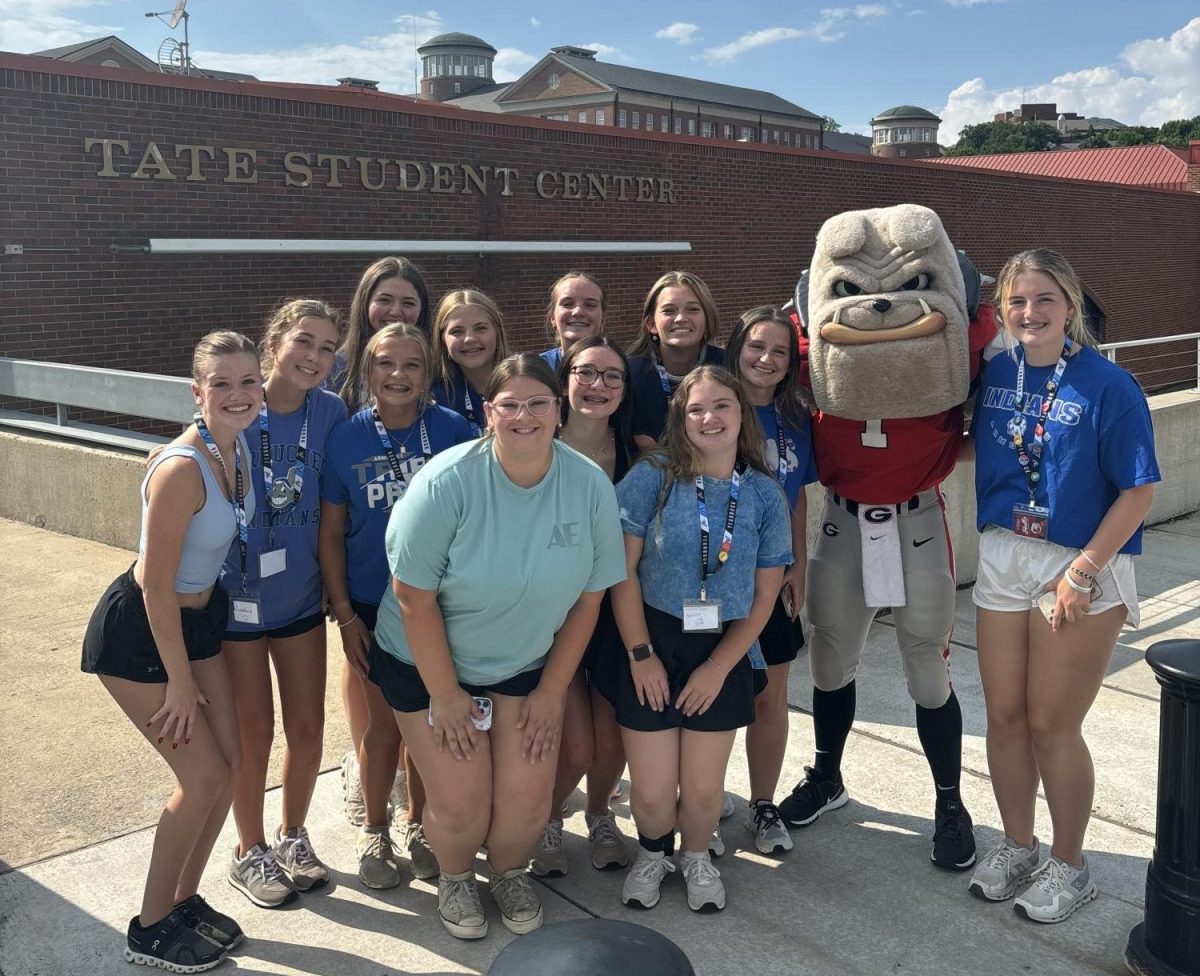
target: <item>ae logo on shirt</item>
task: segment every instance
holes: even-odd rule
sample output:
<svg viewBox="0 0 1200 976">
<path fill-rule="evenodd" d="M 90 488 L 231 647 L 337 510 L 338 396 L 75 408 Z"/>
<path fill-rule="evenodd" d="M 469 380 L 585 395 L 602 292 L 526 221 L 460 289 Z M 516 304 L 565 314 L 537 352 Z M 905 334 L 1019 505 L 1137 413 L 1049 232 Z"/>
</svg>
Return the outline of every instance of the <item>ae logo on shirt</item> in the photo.
<svg viewBox="0 0 1200 976">
<path fill-rule="evenodd" d="M 554 526 L 550 540 L 547 548 L 555 548 L 578 547 L 580 543 L 579 522 L 567 522 Z"/>
</svg>

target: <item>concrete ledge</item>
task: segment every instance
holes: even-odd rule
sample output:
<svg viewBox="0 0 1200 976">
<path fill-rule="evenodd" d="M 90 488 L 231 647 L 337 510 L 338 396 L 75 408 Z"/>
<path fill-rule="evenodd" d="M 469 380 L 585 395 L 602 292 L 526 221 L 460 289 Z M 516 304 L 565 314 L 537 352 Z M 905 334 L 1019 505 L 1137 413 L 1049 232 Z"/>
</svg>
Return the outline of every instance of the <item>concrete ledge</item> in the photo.
<svg viewBox="0 0 1200 976">
<path fill-rule="evenodd" d="M 0 430 L 0 516 L 127 549 L 136 549 L 140 519 L 138 488 L 144 472 L 144 459 L 141 455 Z M 1157 395 L 1150 398 L 1158 458 L 1163 474 L 1147 524 L 1156 524 L 1200 509 L 1200 393 L 1192 391 Z M 975 527 L 974 468 L 963 464 L 942 484 L 948 503 L 947 518 L 954 547 L 958 586 L 973 582 L 978 556 L 978 537 Z M 825 489 L 809 485 L 808 533 L 810 549 L 818 533 Z"/>
</svg>

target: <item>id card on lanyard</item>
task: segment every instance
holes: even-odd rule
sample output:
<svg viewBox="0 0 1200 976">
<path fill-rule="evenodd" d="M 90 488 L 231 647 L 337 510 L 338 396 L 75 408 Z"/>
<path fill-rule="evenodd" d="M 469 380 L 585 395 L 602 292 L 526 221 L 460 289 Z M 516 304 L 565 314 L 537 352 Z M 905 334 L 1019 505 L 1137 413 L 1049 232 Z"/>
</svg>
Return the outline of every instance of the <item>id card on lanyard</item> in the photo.
<svg viewBox="0 0 1200 976">
<path fill-rule="evenodd" d="M 266 550 L 259 554 L 259 577 L 263 579 L 284 572 L 286 568 L 286 547 L 275 548 L 273 535 L 275 514 L 298 503 L 302 495 L 306 466 L 311 394 L 305 396 L 305 413 L 296 450 L 296 460 L 293 479 L 283 478 L 275 480 L 269 426 L 269 412 L 265 396 L 258 418 L 264 486 L 264 497 L 267 505 L 266 518 L 268 529 L 268 541 Z"/>
<path fill-rule="evenodd" d="M 247 592 L 247 573 L 249 537 L 239 443 L 235 437 L 234 448 L 235 473 L 232 505 L 237 528 L 241 585 L 240 593 L 231 597 L 231 610 L 235 622 L 262 626 L 261 603 L 257 595 Z M 194 419 L 199 434 L 210 454 L 219 462 L 228 483 L 228 468 L 201 415 L 197 414 Z"/>
<path fill-rule="evenodd" d="M 732 549 L 733 534 L 740 488 L 741 471 L 736 467 L 732 474 L 726 518 L 715 569 L 709 570 L 710 538 L 710 527 L 707 513 L 703 475 L 696 475 L 695 484 L 700 532 L 701 587 L 698 600 L 684 600 L 682 608 L 683 632 L 688 633 L 718 633 L 722 630 L 721 600 L 709 600 L 707 592 L 707 581 L 726 564 Z"/>
<path fill-rule="evenodd" d="M 1045 443 L 1052 437 L 1045 429 L 1051 409 L 1057 397 L 1073 343 L 1067 338 L 1052 375 L 1046 382 L 1044 396 L 1034 425 L 1032 437 L 1027 440 L 1028 418 L 1026 413 L 1034 395 L 1025 391 L 1025 359 L 1022 351 L 1018 365 L 1014 416 L 1008 423 L 1007 430 L 1026 480 L 1029 498 L 1027 504 L 1017 503 L 1013 505 L 1012 530 L 1016 535 L 1041 541 L 1048 540 L 1050 509 L 1037 503 L 1036 493 L 1041 481 L 1041 462 Z"/>
</svg>

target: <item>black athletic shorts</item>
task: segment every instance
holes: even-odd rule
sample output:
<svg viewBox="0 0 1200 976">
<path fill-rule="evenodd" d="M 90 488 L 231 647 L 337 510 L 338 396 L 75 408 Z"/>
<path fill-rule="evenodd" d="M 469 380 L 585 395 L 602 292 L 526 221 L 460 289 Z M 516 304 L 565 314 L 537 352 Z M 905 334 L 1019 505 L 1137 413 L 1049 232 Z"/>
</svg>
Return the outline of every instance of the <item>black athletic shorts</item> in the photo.
<svg viewBox="0 0 1200 976">
<path fill-rule="evenodd" d="M 373 633 L 376 626 L 379 607 L 378 603 L 373 604 L 356 600 L 352 597 L 350 600 L 352 611 L 357 614 L 364 623 L 368 631 Z"/>
<path fill-rule="evenodd" d="M 369 653 L 369 679 L 379 687 L 389 706 L 397 712 L 417 712 L 429 709 L 430 696 L 416 667 L 400 660 L 386 651 L 372 638 Z M 515 697 L 524 697 L 537 687 L 544 669 L 540 667 L 519 674 L 494 684 L 482 685 L 460 682 L 460 686 L 472 696 L 482 696 L 492 693 Z"/>
<path fill-rule="evenodd" d="M 132 565 L 127 572 L 113 581 L 101 598 L 90 619 L 83 642 L 81 670 L 146 683 L 165 683 L 168 679 L 150 628 L 142 592 L 134 577 Z M 228 596 L 219 586 L 215 586 L 205 608 L 183 608 L 179 611 L 184 642 L 189 660 L 196 661 L 208 659 L 220 653 L 222 637 L 227 623 Z"/>
<path fill-rule="evenodd" d="M 800 649 L 804 647 L 804 638 L 799 616 L 793 621 L 788 616 L 781 596 L 776 602 L 772 613 L 760 635 L 759 642 L 764 659 L 769 666 L 791 662 L 795 660 Z"/>
<path fill-rule="evenodd" d="M 603 668 L 609 674 L 597 683 L 598 688 L 613 704 L 618 722 L 622 727 L 637 731 L 658 731 L 675 728 L 703 731 L 726 731 L 748 726 L 755 720 L 755 696 L 766 687 L 766 671 L 752 669 L 747 654 L 742 657 L 727 676 L 721 690 L 707 711 L 702 714 L 686 716 L 674 707 L 692 672 L 708 658 L 723 637 L 720 633 L 684 634 L 681 619 L 646 605 L 644 610 L 651 643 L 667 672 L 671 700 L 661 713 L 638 702 L 627 654 L 614 652 L 607 656 Z"/>
<path fill-rule="evenodd" d="M 298 619 L 292 622 L 270 630 L 250 631 L 239 631 L 227 630 L 222 638 L 226 641 L 235 643 L 252 642 L 263 638 L 274 639 L 288 638 L 305 634 L 325 624 L 325 614 L 318 612 Z"/>
</svg>

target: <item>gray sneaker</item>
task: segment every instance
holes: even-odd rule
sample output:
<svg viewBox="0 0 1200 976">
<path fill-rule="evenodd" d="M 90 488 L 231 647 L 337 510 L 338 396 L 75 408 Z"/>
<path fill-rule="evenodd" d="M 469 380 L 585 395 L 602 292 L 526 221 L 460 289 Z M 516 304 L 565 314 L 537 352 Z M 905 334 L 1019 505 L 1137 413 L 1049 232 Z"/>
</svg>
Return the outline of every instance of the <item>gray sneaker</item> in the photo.
<svg viewBox="0 0 1200 976">
<path fill-rule="evenodd" d="M 626 867 L 629 862 L 629 855 L 624 838 L 617 827 L 613 813 L 607 810 L 597 815 L 584 815 L 588 830 L 592 866 L 598 870 L 605 870 Z"/>
<path fill-rule="evenodd" d="M 547 823 L 541 839 L 534 850 L 529 870 L 534 875 L 540 877 L 559 877 L 567 875 L 567 863 L 563 845 L 563 823 L 561 819 L 550 819 Z"/>
<path fill-rule="evenodd" d="M 340 774 L 345 816 L 352 826 L 361 827 L 366 821 L 365 801 L 362 794 L 357 756 L 353 750 L 349 750 L 342 756 Z"/>
<path fill-rule="evenodd" d="M 661 852 L 651 852 L 639 846 L 639 857 L 625 877 L 621 896 L 623 904 L 646 909 L 653 908 L 659 901 L 661 883 L 666 876 L 676 870 L 675 864 Z"/>
<path fill-rule="evenodd" d="M 323 886 L 329 879 L 328 868 L 316 857 L 305 826 L 301 826 L 287 829 L 286 835 L 276 829 L 272 851 L 279 866 L 298 891 L 303 892 Z"/>
<path fill-rule="evenodd" d="M 540 927 L 544 920 L 543 910 L 538 896 L 523 866 L 491 876 L 491 893 L 500 911 L 503 925 L 515 934 L 526 934 Z"/>
<path fill-rule="evenodd" d="M 1002 901 L 1011 898 L 1032 878 L 1040 863 L 1040 843 L 1035 836 L 1032 848 L 1022 847 L 1006 836 L 1003 841 L 989 851 L 977 865 L 967 888 L 971 894 L 989 901 Z"/>
<path fill-rule="evenodd" d="M 410 861 L 410 868 L 415 879 L 428 880 L 437 877 L 440 872 L 438 861 L 424 834 L 423 825 L 418 822 L 408 821 L 405 827 L 405 847 L 408 853 Z"/>
<path fill-rule="evenodd" d="M 723 798 L 722 809 L 720 815 L 720 820 L 725 820 L 731 818 L 735 812 L 735 799 L 732 794 L 725 792 Z"/>
<path fill-rule="evenodd" d="M 402 769 L 397 769 L 389 795 L 390 819 L 394 827 L 407 820 L 409 802 L 409 795 L 406 772 Z"/>
<path fill-rule="evenodd" d="M 488 930 L 488 923 L 483 909 L 473 870 L 469 870 L 460 874 L 447 874 L 443 872 L 439 875 L 438 891 L 439 916 L 446 930 L 459 939 L 472 940 L 486 937 Z"/>
<path fill-rule="evenodd" d="M 389 889 L 397 887 L 401 881 L 401 874 L 388 826 L 373 827 L 363 826 L 356 839 L 356 852 L 358 859 L 358 877 L 364 886 L 374 889 Z"/>
<path fill-rule="evenodd" d="M 694 911 L 704 913 L 720 911 L 725 908 L 725 890 L 718 869 L 712 865 L 708 852 L 692 855 L 684 851 L 681 855 L 681 869 L 686 882 L 688 905 Z"/>
<path fill-rule="evenodd" d="M 718 858 L 724 855 L 725 851 L 725 846 L 719 824 L 715 827 L 708 844 L 708 849 L 709 855 L 713 858 Z"/>
<path fill-rule="evenodd" d="M 1051 856 L 1034 875 L 1033 883 L 1014 901 L 1014 909 L 1017 914 L 1031 921 L 1043 923 L 1055 923 L 1064 920 L 1085 904 L 1097 897 L 1097 888 L 1090 876 L 1089 867 L 1085 859 L 1082 867 L 1077 868 Z"/>
<path fill-rule="evenodd" d="M 277 908 L 297 898 L 297 891 L 289 885 L 271 849 L 261 842 L 252 848 L 239 860 L 237 845 L 233 850 L 228 878 L 230 885 L 240 891 L 254 904 L 266 908 Z"/>
<path fill-rule="evenodd" d="M 793 844 L 789 831 L 782 821 L 777 806 L 768 800 L 757 800 L 750 805 L 745 823 L 745 828 L 755 836 L 755 847 L 760 853 L 768 855 L 792 850 Z"/>
</svg>

